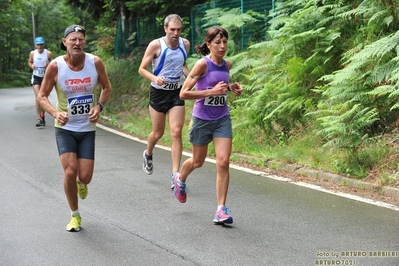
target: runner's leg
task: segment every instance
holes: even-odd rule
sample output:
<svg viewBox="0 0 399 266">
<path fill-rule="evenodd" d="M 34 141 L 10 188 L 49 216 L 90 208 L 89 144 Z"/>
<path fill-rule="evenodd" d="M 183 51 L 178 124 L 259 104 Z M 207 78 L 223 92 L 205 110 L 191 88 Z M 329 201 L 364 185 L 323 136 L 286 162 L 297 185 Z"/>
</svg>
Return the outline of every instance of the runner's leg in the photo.
<svg viewBox="0 0 399 266">
<path fill-rule="evenodd" d="M 182 146 L 182 129 L 184 125 L 185 110 L 185 106 L 176 106 L 168 111 L 169 121 L 170 132 L 172 143 L 171 153 L 172 161 L 172 173 L 178 172 L 180 167 L 181 160 L 183 147 Z"/>
</svg>

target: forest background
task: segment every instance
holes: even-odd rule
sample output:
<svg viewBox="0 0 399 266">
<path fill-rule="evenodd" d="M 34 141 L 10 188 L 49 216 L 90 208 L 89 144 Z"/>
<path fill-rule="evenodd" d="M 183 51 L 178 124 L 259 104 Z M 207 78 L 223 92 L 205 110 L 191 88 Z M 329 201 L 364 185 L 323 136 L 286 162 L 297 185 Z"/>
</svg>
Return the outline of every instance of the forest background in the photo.
<svg viewBox="0 0 399 266">
<path fill-rule="evenodd" d="M 232 161 L 259 167 L 278 168 L 286 164 L 297 164 L 371 182 L 377 187 L 386 186 L 399 187 L 398 121 L 399 65 L 399 8 L 396 0 L 330 0 L 293 0 L 289 1 L 273 1 L 275 8 L 267 14 L 215 8 L 206 11 L 203 33 L 210 25 L 220 25 L 230 32 L 229 49 L 226 58 L 234 63 L 230 80 L 240 82 L 244 89 L 243 95 L 237 98 L 232 95 L 228 97 L 234 130 Z M 58 48 L 65 28 L 73 23 L 83 25 L 87 31 L 86 51 L 98 55 L 104 60 L 113 88 L 112 96 L 103 113 L 108 123 L 140 138 L 146 138 L 151 129 L 151 123 L 148 116 L 148 82 L 139 76 L 137 72 L 145 47 L 136 47 L 126 59 L 115 59 L 114 52 L 117 19 L 125 20 L 155 14 L 160 29 L 165 15 L 189 9 L 196 5 L 213 1 L 141 0 L 134 1 L 88 0 L 0 0 L 0 88 L 7 88 L 29 86 L 31 72 L 27 64 L 35 36 L 44 36 L 47 47 L 56 56 L 64 53 Z M 243 50 L 238 42 L 242 26 L 263 20 L 263 40 L 251 44 Z M 187 60 L 189 68 L 198 60 L 199 56 L 191 55 Z M 189 151 L 188 130 L 184 130 L 184 148 Z M 189 100 L 186 105 L 187 111 L 187 125 L 190 119 L 192 104 Z M 190 31 L 190 24 L 185 17 L 183 37 Z M 166 133 L 161 143 L 170 145 L 170 137 Z M 214 156 L 214 150 L 210 146 L 209 156 Z"/>
</svg>

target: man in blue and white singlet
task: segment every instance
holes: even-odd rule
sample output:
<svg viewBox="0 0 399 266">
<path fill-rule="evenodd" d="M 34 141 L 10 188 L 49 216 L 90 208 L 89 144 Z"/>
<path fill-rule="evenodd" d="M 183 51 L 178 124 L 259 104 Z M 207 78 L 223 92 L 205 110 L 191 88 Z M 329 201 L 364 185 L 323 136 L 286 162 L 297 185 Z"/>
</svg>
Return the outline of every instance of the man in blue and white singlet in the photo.
<svg viewBox="0 0 399 266">
<path fill-rule="evenodd" d="M 170 131 L 172 142 L 171 154 L 172 160 L 172 178 L 179 171 L 182 154 L 182 130 L 184 123 L 185 112 L 184 101 L 180 99 L 179 94 L 184 81 L 189 72 L 186 63 L 187 55 L 190 49 L 190 44 L 188 40 L 180 37 L 182 29 L 182 18 L 174 13 L 165 17 L 164 24 L 165 36 L 151 41 L 148 46 L 143 57 L 138 71 L 141 76 L 151 81 L 149 109 L 152 123 L 152 130 L 148 137 L 147 147 L 143 154 L 143 171 L 150 176 L 153 172 L 153 150 L 157 142 L 163 135 L 165 130 L 166 116 L 168 113 Z M 152 64 L 152 73 L 147 69 Z"/>
<path fill-rule="evenodd" d="M 36 100 L 45 72 L 47 66 L 52 59 L 53 61 L 53 56 L 52 52 L 45 48 L 45 41 L 43 37 L 37 37 L 34 41 L 35 47 L 36 49 L 30 52 L 30 56 L 28 62 L 29 67 L 33 70 L 31 80 L 31 84 L 33 88 L 35 96 L 35 104 L 37 119 L 36 127 L 45 126 L 45 117 L 44 110 L 40 106 Z"/>
<path fill-rule="evenodd" d="M 55 120 L 55 135 L 59 156 L 64 172 L 64 189 L 71 213 L 71 219 L 65 230 L 72 232 L 79 231 L 81 226 L 81 218 L 78 207 L 78 196 L 82 199 L 86 198 L 88 191 L 87 185 L 91 182 L 94 168 L 95 140 L 96 124 L 105 105 L 111 94 L 111 85 L 108 78 L 103 61 L 97 56 L 82 51 L 86 43 L 84 28 L 78 25 L 72 25 L 66 28 L 61 44 L 61 49 L 66 50 L 66 54 L 58 57 L 48 65 L 38 97 L 39 102 L 44 110 L 53 116 Z M 57 103 L 56 108 L 51 104 L 48 97 L 54 86 L 57 94 Z M 98 89 L 102 90 L 98 98 Z"/>
</svg>

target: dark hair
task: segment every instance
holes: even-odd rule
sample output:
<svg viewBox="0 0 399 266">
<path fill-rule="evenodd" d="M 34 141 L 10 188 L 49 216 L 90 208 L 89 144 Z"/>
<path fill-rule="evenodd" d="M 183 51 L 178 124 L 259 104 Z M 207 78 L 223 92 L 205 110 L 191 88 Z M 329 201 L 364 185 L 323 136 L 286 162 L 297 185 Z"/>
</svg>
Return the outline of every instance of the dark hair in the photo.
<svg viewBox="0 0 399 266">
<path fill-rule="evenodd" d="M 218 26 L 214 26 L 210 28 L 209 28 L 206 33 L 205 36 L 205 40 L 202 44 L 198 45 L 195 46 L 195 50 L 197 54 L 204 55 L 208 55 L 210 52 L 209 47 L 208 49 L 207 43 L 209 43 L 217 36 L 224 37 L 228 39 L 228 32 L 223 28 Z"/>
</svg>

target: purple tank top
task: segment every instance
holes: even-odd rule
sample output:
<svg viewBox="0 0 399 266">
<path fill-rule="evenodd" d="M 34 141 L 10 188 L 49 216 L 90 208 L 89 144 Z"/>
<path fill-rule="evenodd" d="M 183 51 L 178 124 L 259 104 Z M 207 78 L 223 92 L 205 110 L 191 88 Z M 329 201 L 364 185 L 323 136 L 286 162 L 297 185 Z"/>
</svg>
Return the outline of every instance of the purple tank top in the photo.
<svg viewBox="0 0 399 266">
<path fill-rule="evenodd" d="M 226 95 L 214 96 L 204 98 L 196 99 L 193 110 L 193 116 L 205 120 L 216 120 L 221 118 L 229 114 L 227 103 L 227 93 Z M 222 65 L 218 65 L 213 62 L 209 57 L 203 57 L 207 64 L 207 72 L 203 76 L 199 78 L 195 86 L 195 90 L 204 90 L 213 88 L 218 82 L 223 81 L 228 84 L 229 82 L 229 69 L 226 61 L 224 59 Z"/>
</svg>

